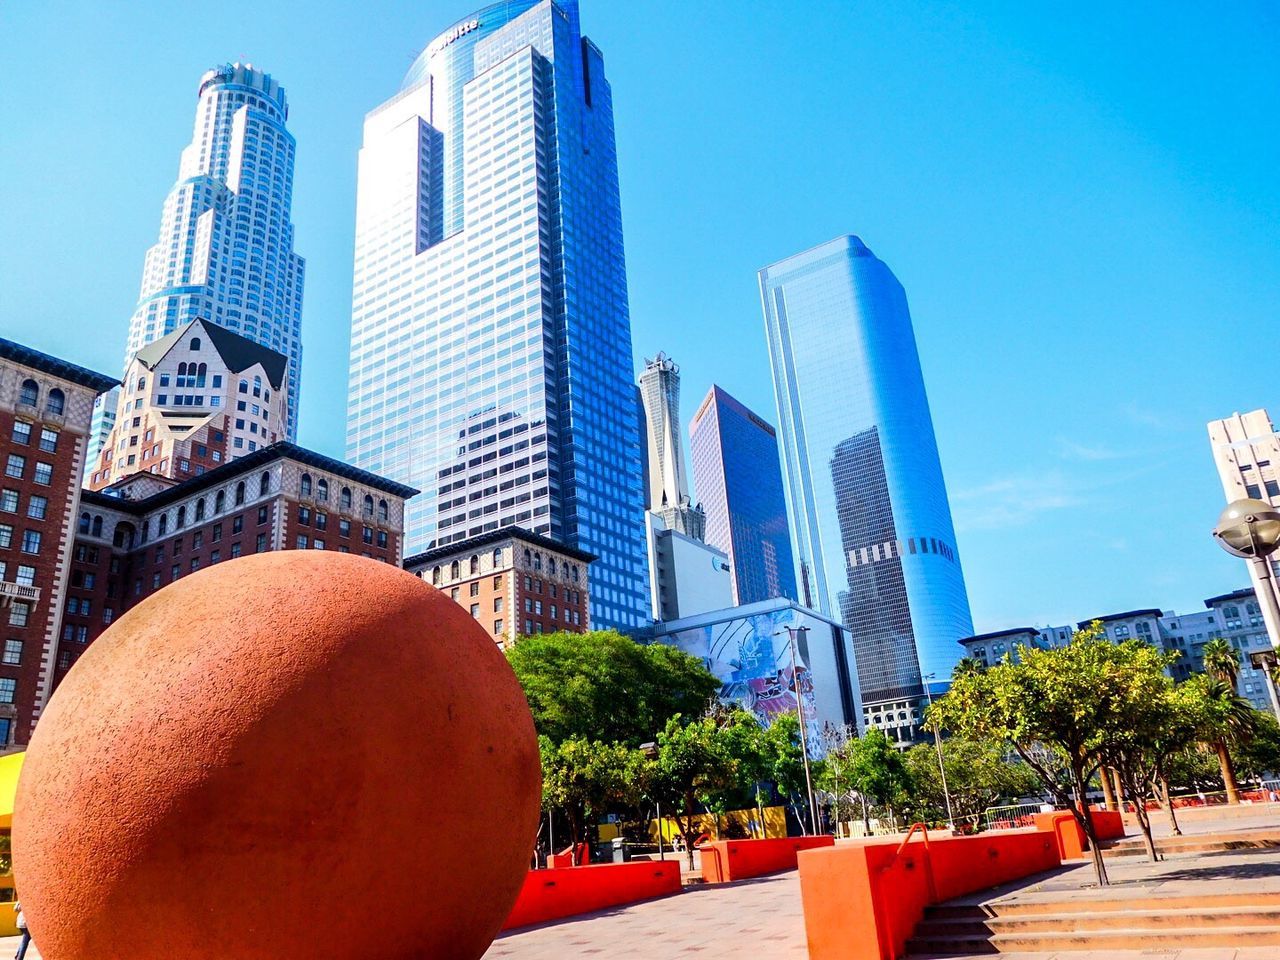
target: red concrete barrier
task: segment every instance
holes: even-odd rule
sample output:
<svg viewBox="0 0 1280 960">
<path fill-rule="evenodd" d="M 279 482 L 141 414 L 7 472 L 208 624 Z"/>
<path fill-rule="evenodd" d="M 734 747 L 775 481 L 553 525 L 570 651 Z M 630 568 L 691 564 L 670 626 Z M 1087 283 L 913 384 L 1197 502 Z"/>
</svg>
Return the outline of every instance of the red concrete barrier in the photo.
<svg viewBox="0 0 1280 960">
<path fill-rule="evenodd" d="M 835 843 L 833 836 L 820 835 L 802 837 L 717 841 L 700 846 L 703 880 L 709 883 L 728 882 L 796 868 L 798 851 L 813 848 L 831 846 Z"/>
<path fill-rule="evenodd" d="M 592 865 L 529 871 L 513 909 L 502 929 L 507 930 L 594 911 L 608 907 L 661 897 L 681 892 L 681 879 L 679 860 Z"/>
<path fill-rule="evenodd" d="M 892 960 L 900 954 L 928 905 L 1051 869 L 1061 862 L 1055 837 L 1044 832 L 1012 832 L 963 837 L 915 838 L 900 846 L 899 840 L 838 845 L 827 849 L 805 850 L 797 855 L 810 960 Z"/>
</svg>

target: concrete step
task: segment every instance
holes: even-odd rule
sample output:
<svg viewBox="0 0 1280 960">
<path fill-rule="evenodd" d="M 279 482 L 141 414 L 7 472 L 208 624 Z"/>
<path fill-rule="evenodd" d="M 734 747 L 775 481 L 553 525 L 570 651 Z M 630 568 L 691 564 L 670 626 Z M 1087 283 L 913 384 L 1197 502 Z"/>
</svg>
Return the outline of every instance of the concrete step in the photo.
<svg viewBox="0 0 1280 960">
<path fill-rule="evenodd" d="M 1234 906 L 1207 908 L 1197 906 L 1193 909 L 1181 908 L 1104 911 L 1094 913 L 1065 915 L 1061 913 L 1021 914 L 1010 916 L 925 919 L 916 927 L 915 937 L 927 939 L 945 936 L 975 937 L 1007 934 L 1052 933 L 1070 930 L 1077 932 L 1103 930 L 1166 930 L 1173 928 L 1184 930 L 1222 927 L 1241 928 L 1266 927 L 1280 929 L 1280 906 L 1262 907 Z"/>
<path fill-rule="evenodd" d="M 1280 890 L 1242 891 L 1209 895 L 1135 895 L 1119 889 L 1113 896 L 1104 891 L 1092 891 L 1090 896 L 1073 891 L 1059 896 L 1049 893 L 1032 894 L 1005 900 L 998 899 L 973 904 L 946 903 L 929 906 L 925 912 L 925 919 L 974 919 L 1053 915 L 1064 916 L 1064 924 L 1070 924 L 1078 914 L 1094 915 L 1107 912 L 1193 910 L 1247 907 L 1280 909 Z"/>
<path fill-rule="evenodd" d="M 1222 834 L 1213 834 L 1160 838 L 1155 841 L 1156 850 L 1163 855 L 1171 856 L 1198 853 L 1280 848 L 1280 830 L 1256 830 Z M 1142 837 L 1126 839 L 1103 848 L 1104 857 L 1109 858 L 1146 856 L 1147 852 Z"/>
<path fill-rule="evenodd" d="M 963 956 L 1020 952 L 1058 952 L 1177 949 L 1231 947 L 1247 944 L 1252 947 L 1280 947 L 1280 928 L 1224 927 L 1196 929 L 1171 928 L 1163 929 L 1128 929 L 1011 934 L 915 936 L 907 944 L 907 955 L 915 957 L 930 954 Z"/>
</svg>

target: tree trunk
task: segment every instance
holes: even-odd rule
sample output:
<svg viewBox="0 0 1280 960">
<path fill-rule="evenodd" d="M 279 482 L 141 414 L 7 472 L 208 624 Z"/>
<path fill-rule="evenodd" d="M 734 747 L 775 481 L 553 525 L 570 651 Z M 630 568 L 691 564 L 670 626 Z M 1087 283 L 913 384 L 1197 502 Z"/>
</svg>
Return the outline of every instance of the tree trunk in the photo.
<svg viewBox="0 0 1280 960">
<path fill-rule="evenodd" d="M 694 845 L 695 837 L 693 831 L 693 820 L 694 798 L 690 793 L 686 798 L 686 814 L 685 821 L 683 826 L 689 872 L 694 872 Z"/>
<path fill-rule="evenodd" d="M 1087 803 L 1087 785 L 1083 769 L 1073 766 L 1072 773 L 1077 800 L 1076 804 L 1072 806 L 1072 811 L 1088 839 L 1097 880 L 1100 887 L 1110 885 L 1105 865 L 1090 812 Z"/>
<path fill-rule="evenodd" d="M 1151 830 L 1149 814 L 1146 808 L 1145 798 L 1135 801 L 1135 813 L 1143 838 L 1150 862 L 1155 863 L 1160 859 L 1155 846 Z M 1132 792 L 1136 796 L 1141 796 L 1137 790 Z"/>
<path fill-rule="evenodd" d="M 1239 790 L 1235 775 L 1233 764 L 1225 742 L 1220 740 L 1213 745 L 1219 761 L 1228 804 L 1240 804 Z"/>
<path fill-rule="evenodd" d="M 1125 793 L 1119 771 L 1113 768 L 1104 768 L 1104 775 L 1112 777 L 1113 781 L 1113 787 L 1117 802 L 1118 808 L 1122 814 L 1125 810 Z"/>
<path fill-rule="evenodd" d="M 1177 819 L 1170 793 L 1167 777 L 1161 775 L 1159 783 L 1163 804 L 1165 808 L 1169 822 L 1172 835 L 1177 836 L 1182 835 Z"/>
<path fill-rule="evenodd" d="M 1109 811 L 1117 811 L 1118 807 L 1115 796 L 1109 777 L 1109 771 L 1105 767 L 1100 770 L 1099 777 L 1104 798 L 1105 809 Z"/>
</svg>

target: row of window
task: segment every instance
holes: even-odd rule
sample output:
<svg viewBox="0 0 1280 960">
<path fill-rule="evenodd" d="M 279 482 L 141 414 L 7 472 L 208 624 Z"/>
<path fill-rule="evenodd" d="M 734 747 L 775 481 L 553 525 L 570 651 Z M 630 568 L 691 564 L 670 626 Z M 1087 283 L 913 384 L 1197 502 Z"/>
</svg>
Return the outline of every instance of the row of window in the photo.
<svg viewBox="0 0 1280 960">
<path fill-rule="evenodd" d="M 25 586 L 35 586 L 35 580 L 36 570 L 34 566 L 17 564 L 13 582 Z M 0 581 L 7 581 L 8 566 L 6 562 L 0 560 Z"/>
<path fill-rule="evenodd" d="M 34 429 L 34 424 L 21 420 L 15 420 L 12 431 L 12 439 L 15 444 L 30 445 L 32 440 Z M 59 432 L 50 428 L 42 427 L 40 431 L 39 446 L 40 451 L 51 453 L 56 452 L 59 438 Z"/>
<path fill-rule="evenodd" d="M 28 529 L 23 531 L 20 550 L 24 553 L 31 555 L 39 555 L 42 544 L 42 533 L 36 530 Z M 15 530 L 11 525 L 0 523 L 0 549 L 7 549 L 12 548 Z"/>
<path fill-rule="evenodd" d="M 28 457 L 17 454 L 8 454 L 4 476 L 15 479 L 23 479 L 25 475 Z M 38 484 L 47 486 L 51 484 L 53 468 L 52 464 L 44 462 L 36 461 L 33 477 L 34 481 Z"/>
<path fill-rule="evenodd" d="M 313 499 L 319 502 L 327 503 L 329 499 L 329 481 L 323 477 L 314 482 L 310 473 L 303 473 L 300 479 L 300 497 L 307 499 Z M 340 509 L 349 510 L 353 508 L 353 499 L 351 489 L 345 486 L 340 490 L 339 501 Z M 386 499 L 378 499 L 376 507 L 378 520 L 385 522 L 389 520 L 389 505 Z M 375 501 L 371 495 L 365 495 L 363 501 L 363 512 L 366 517 L 375 516 Z"/>
<path fill-rule="evenodd" d="M 50 389 L 46 397 L 45 410 L 48 414 L 63 415 L 65 411 L 65 393 L 57 387 Z M 19 403 L 34 407 L 39 405 L 39 386 L 34 379 L 25 379 L 22 384 L 20 390 Z"/>
<path fill-rule="evenodd" d="M 42 520 L 46 518 L 49 501 L 47 497 L 40 495 L 31 495 L 28 499 L 26 515 L 33 519 Z M 20 505 L 20 496 L 17 490 L 5 488 L 0 490 L 0 512 L 18 513 Z"/>
</svg>

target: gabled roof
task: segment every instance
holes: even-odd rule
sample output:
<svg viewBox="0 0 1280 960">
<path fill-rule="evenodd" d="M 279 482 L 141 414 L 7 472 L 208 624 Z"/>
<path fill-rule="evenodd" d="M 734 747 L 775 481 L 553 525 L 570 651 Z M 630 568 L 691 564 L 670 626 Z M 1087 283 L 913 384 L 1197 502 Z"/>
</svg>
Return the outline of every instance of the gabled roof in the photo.
<svg viewBox="0 0 1280 960">
<path fill-rule="evenodd" d="M 165 336 L 146 345 L 137 352 L 136 359 L 151 370 L 185 337 L 193 326 L 199 324 L 209 342 L 232 372 L 239 373 L 261 363 L 272 387 L 278 390 L 282 388 L 287 367 L 287 356 L 203 318 L 198 318 Z"/>
<path fill-rule="evenodd" d="M 118 380 L 76 365 L 9 340 L 0 337 L 0 358 L 76 383 L 102 393 L 119 384 Z"/>
</svg>

